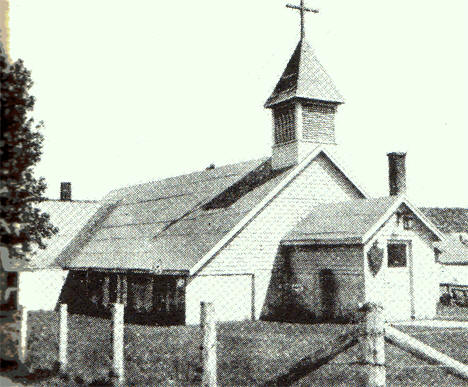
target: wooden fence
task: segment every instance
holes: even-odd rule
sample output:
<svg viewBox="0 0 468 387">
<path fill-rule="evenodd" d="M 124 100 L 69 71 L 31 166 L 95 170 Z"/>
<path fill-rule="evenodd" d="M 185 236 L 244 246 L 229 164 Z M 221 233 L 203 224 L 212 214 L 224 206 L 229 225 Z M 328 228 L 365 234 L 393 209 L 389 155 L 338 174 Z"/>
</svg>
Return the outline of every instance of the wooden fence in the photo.
<svg viewBox="0 0 468 387">
<path fill-rule="evenodd" d="M 390 326 L 385 324 L 383 308 L 375 303 L 367 303 L 361 308 L 362 316 L 360 324 L 348 332 L 327 343 L 325 347 L 303 359 L 286 374 L 267 383 L 267 385 L 290 385 L 312 371 L 329 362 L 339 354 L 359 343 L 361 357 L 360 362 L 363 372 L 363 385 L 371 387 L 386 386 L 385 339 L 393 344 L 406 351 L 446 367 L 453 373 L 464 378 L 468 379 L 468 366 L 453 359 Z M 202 342 L 200 346 L 200 354 L 203 368 L 202 385 L 212 387 L 217 386 L 217 324 L 216 313 L 213 303 L 201 302 L 201 316 Z M 124 305 L 120 303 L 113 304 L 112 322 L 113 364 L 112 368 L 113 384 L 120 386 L 125 385 L 124 346 Z M 66 376 L 68 367 L 68 309 L 66 304 L 61 304 L 60 309 L 59 338 L 59 351 L 58 356 L 60 373 Z M 19 344 L 19 360 L 24 363 L 27 357 L 28 313 L 27 309 L 21 308 L 21 314 L 22 318 L 21 322 Z"/>
</svg>

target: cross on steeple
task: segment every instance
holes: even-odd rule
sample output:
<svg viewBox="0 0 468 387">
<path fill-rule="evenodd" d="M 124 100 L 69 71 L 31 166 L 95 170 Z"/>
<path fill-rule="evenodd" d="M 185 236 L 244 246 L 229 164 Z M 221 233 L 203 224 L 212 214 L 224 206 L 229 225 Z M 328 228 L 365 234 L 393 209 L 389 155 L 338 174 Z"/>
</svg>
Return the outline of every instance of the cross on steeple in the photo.
<svg viewBox="0 0 468 387">
<path fill-rule="evenodd" d="M 301 40 L 303 40 L 305 34 L 304 29 L 304 20 L 305 12 L 309 12 L 318 13 L 319 11 L 318 9 L 314 9 L 308 8 L 304 6 L 304 0 L 300 0 L 300 6 L 289 4 L 286 5 L 287 8 L 295 9 L 300 11 L 301 27 Z"/>
</svg>

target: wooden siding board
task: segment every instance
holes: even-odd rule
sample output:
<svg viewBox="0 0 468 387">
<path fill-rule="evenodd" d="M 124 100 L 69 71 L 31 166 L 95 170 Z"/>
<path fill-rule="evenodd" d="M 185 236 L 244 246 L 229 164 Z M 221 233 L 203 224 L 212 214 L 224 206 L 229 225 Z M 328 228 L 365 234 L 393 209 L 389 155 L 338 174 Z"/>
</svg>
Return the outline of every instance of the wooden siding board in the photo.
<svg viewBox="0 0 468 387">
<path fill-rule="evenodd" d="M 433 318 L 436 313 L 436 306 L 439 295 L 439 272 L 438 265 L 435 261 L 433 245 L 433 235 L 422 222 L 417 219 L 412 230 L 404 230 L 401 222 L 397 222 L 396 215 L 392 215 L 371 240 L 366 244 L 363 257 L 365 261 L 365 273 L 366 301 L 372 301 L 385 303 L 385 294 L 383 283 L 385 276 L 388 271 L 387 262 L 384 260 L 382 267 L 377 276 L 373 276 L 370 272 L 366 258 L 366 252 L 377 240 L 380 247 L 384 249 L 388 241 L 407 241 L 411 243 L 413 293 L 414 301 L 414 314 L 416 319 Z"/>
<path fill-rule="evenodd" d="M 363 273 L 362 250 L 362 246 L 312 246 L 308 247 L 305 246 L 293 249 L 291 260 L 292 267 L 296 272 L 306 273 L 312 270 L 318 270 L 326 268 L 335 269 L 355 269 L 355 271 Z"/>
<path fill-rule="evenodd" d="M 187 286 L 186 307 L 186 320 L 188 324 L 198 324 L 200 321 L 200 301 L 214 302 L 218 321 L 234 321 L 251 320 L 252 318 L 253 277 L 251 274 L 241 274 L 239 275 L 211 275 L 207 276 L 199 275 L 193 278 Z"/>
<path fill-rule="evenodd" d="M 303 126 L 303 139 L 320 143 L 328 143 L 335 144 L 335 133 L 334 118 L 336 107 L 334 106 L 330 106 L 314 104 L 304 104 L 302 112 Z"/>
<path fill-rule="evenodd" d="M 303 321 L 310 321 L 326 319 L 349 319 L 353 317 L 358 306 L 364 299 L 364 277 L 362 257 L 362 246 L 322 246 L 314 248 L 284 248 L 277 256 L 263 312 L 263 318 L 272 320 Z M 349 262 L 346 266 L 345 262 Z"/>
<path fill-rule="evenodd" d="M 311 211 L 314 206 L 322 202 L 342 201 L 362 197 L 361 193 L 333 166 L 326 156 L 320 155 L 313 160 L 309 166 L 283 189 L 245 228 L 202 269 L 202 274 L 211 274 L 231 272 L 262 272 L 263 278 L 256 287 L 256 313 L 258 318 L 264 303 L 268 286 L 268 281 L 265 277 L 271 276 L 271 272 L 281 239 L 303 217 Z"/>
</svg>

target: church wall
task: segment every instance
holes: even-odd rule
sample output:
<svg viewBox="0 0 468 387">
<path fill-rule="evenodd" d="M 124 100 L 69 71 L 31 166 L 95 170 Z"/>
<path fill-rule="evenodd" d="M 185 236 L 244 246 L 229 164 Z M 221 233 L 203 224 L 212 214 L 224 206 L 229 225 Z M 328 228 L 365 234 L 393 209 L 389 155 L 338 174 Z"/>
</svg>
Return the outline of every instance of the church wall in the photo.
<svg viewBox="0 0 468 387">
<path fill-rule="evenodd" d="M 254 277 L 250 274 L 235 274 L 233 275 L 198 275 L 187 285 L 186 308 L 186 324 L 199 324 L 200 320 L 200 301 L 213 302 L 218 321 L 234 321 L 253 320 L 254 307 L 253 303 L 254 297 Z"/>
<path fill-rule="evenodd" d="M 57 269 L 44 269 L 40 270 L 19 272 L 19 286 L 18 303 L 23 306 L 32 311 L 41 310 L 54 310 L 58 302 L 61 291 L 68 273 L 68 271 Z"/>
<path fill-rule="evenodd" d="M 334 121 L 336 109 L 336 106 L 331 105 L 319 104 L 318 103 L 314 104 L 305 103 L 302 108 L 303 130 L 303 134 L 302 136 L 305 141 L 311 141 L 322 144 L 335 144 L 335 125 Z"/>
<path fill-rule="evenodd" d="M 439 270 L 435 258 L 431 234 L 418 219 L 411 230 L 405 230 L 401 221 L 397 223 L 397 216 L 393 215 L 367 244 L 364 251 L 365 273 L 366 301 L 373 301 L 382 303 L 386 309 L 389 320 L 409 319 L 413 313 L 415 319 L 431 318 L 435 317 L 439 293 Z M 408 292 L 412 292 L 412 299 L 399 300 L 403 295 L 401 287 L 391 288 L 392 282 L 389 282 L 393 271 L 398 269 L 388 267 L 388 256 L 387 245 L 388 241 L 405 241 L 410 243 L 411 253 L 408 258 Z M 371 274 L 367 257 L 367 253 L 376 240 L 384 252 L 382 266 L 376 276 Z"/>
<path fill-rule="evenodd" d="M 281 256 L 276 261 L 262 317 L 269 320 L 311 322 L 309 321 L 336 320 L 348 321 L 354 317 L 360 302 L 364 301 L 364 286 L 362 252 L 362 246 L 354 245 L 345 245 L 341 246 L 309 246 L 283 247 Z"/>
<path fill-rule="evenodd" d="M 307 215 L 316 204 L 324 202 L 333 202 L 363 197 L 358 191 L 340 171 L 336 169 L 326 156 L 320 154 L 263 209 L 252 221 L 201 270 L 201 274 L 240 273 L 253 273 L 255 277 L 255 317 L 259 318 L 264 305 L 275 259 L 280 253 L 279 248 L 282 237 L 300 220 Z"/>
</svg>

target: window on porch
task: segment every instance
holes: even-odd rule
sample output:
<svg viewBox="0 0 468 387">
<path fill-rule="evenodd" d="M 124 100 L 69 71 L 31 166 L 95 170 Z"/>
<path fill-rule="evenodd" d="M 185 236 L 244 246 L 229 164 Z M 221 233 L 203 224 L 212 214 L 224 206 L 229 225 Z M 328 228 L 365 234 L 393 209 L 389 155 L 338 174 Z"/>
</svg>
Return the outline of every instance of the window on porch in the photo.
<svg viewBox="0 0 468 387">
<path fill-rule="evenodd" d="M 401 268 L 407 266 L 407 245 L 404 243 L 390 243 L 387 245 L 388 259 L 388 268 Z"/>
</svg>

